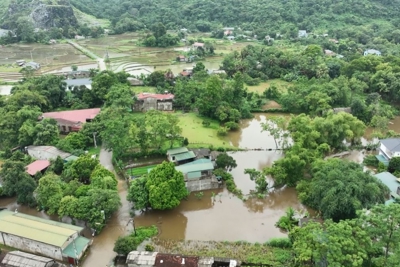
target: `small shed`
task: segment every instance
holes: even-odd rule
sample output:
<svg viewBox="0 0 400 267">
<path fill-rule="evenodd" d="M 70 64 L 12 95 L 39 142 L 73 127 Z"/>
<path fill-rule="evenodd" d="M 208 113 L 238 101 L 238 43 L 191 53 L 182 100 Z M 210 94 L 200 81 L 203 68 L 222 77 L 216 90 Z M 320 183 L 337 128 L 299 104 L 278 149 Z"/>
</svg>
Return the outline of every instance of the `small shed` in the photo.
<svg viewBox="0 0 400 267">
<path fill-rule="evenodd" d="M 13 251 L 8 253 L 7 253 L 2 262 L 3 265 L 7 267 L 51 267 L 55 265 L 55 261 L 52 259 L 32 254 L 19 251 Z"/>
<path fill-rule="evenodd" d="M 26 166 L 26 171 L 29 175 L 34 176 L 37 172 L 41 172 L 47 169 L 50 165 L 50 161 L 48 160 L 37 160 Z"/>
</svg>

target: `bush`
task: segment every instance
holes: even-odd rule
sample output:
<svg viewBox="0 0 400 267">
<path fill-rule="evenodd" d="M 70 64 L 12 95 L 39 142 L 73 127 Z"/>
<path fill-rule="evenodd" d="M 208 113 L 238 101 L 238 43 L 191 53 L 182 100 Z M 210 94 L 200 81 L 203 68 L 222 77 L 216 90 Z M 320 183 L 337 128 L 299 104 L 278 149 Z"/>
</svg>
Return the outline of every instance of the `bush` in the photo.
<svg viewBox="0 0 400 267">
<path fill-rule="evenodd" d="M 123 237 L 119 237 L 115 243 L 114 248 L 113 250 L 117 253 L 122 255 L 126 255 L 130 252 L 137 249 L 137 246 L 147 239 L 157 235 L 158 231 L 157 227 L 153 225 L 154 226 L 146 227 L 140 227 L 136 228 L 136 236 L 134 232 L 133 231 L 130 235 Z M 146 245 L 146 249 L 147 251 L 147 247 Z M 153 249 L 154 251 L 154 246 Z"/>
<path fill-rule="evenodd" d="M 149 244 L 148 243 L 145 247 L 145 251 L 153 252 L 155 249 L 153 245 Z"/>
<path fill-rule="evenodd" d="M 376 155 L 369 155 L 364 158 L 363 163 L 364 165 L 377 168 L 379 163 L 379 160 L 374 156 Z"/>
<path fill-rule="evenodd" d="M 203 120 L 202 123 L 203 126 L 205 127 L 209 127 L 211 124 L 211 122 L 207 120 Z"/>
<path fill-rule="evenodd" d="M 291 248 L 292 246 L 292 244 L 289 238 L 272 238 L 266 243 L 268 246 L 280 248 Z"/>
<path fill-rule="evenodd" d="M 234 122 L 227 122 L 226 124 L 225 122 L 225 127 L 227 127 L 230 131 L 237 130 L 241 127 L 240 126 L 238 123 Z"/>
<path fill-rule="evenodd" d="M 217 135 L 222 136 L 226 136 L 228 132 L 228 128 L 226 127 L 220 127 L 217 131 Z"/>
</svg>

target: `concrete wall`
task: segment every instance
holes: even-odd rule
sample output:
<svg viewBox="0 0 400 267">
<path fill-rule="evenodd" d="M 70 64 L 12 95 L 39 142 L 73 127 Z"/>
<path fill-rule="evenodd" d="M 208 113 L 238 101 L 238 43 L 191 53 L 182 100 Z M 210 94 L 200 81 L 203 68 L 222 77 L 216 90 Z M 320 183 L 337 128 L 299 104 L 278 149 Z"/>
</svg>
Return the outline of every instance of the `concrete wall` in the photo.
<svg viewBox="0 0 400 267">
<path fill-rule="evenodd" d="M 212 178 L 207 178 L 209 179 L 204 179 L 192 181 L 189 181 L 185 182 L 186 186 L 186 187 L 190 192 L 197 191 L 201 191 L 205 190 L 216 189 L 220 187 L 220 185 L 217 180 L 216 180 Z"/>
<path fill-rule="evenodd" d="M 144 111 L 155 110 L 153 109 L 161 110 L 170 111 L 173 109 L 173 105 L 171 101 L 159 101 L 155 98 L 147 98 L 142 101 L 137 101 L 135 104 L 135 110 Z"/>
<path fill-rule="evenodd" d="M 47 244 L 42 243 L 21 237 L 5 233 L 0 232 L 1 236 L 0 239 L 0 243 L 11 247 L 19 249 L 23 251 L 30 252 L 36 254 L 38 254 L 62 261 L 63 259 L 62 252 L 61 248 Z"/>
</svg>

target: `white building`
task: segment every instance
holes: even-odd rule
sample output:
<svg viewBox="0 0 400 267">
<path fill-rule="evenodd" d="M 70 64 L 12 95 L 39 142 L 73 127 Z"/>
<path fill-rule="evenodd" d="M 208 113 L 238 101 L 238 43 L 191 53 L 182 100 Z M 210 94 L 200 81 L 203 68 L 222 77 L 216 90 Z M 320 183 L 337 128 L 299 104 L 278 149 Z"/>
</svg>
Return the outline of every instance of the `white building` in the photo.
<svg viewBox="0 0 400 267">
<path fill-rule="evenodd" d="M 24 251 L 45 256 L 54 259 L 61 261 L 67 261 L 72 264 L 79 260 L 92 241 L 80 235 L 84 228 L 59 222 L 44 219 L 16 212 L 5 210 L 0 211 L 0 212 L 0 244 L 15 248 Z"/>
<path fill-rule="evenodd" d="M 365 51 L 364 52 L 364 56 L 370 55 L 374 55 L 381 56 L 381 52 L 377 50 L 373 49 L 369 49 Z"/>
<path fill-rule="evenodd" d="M 399 157 L 400 155 L 400 138 L 390 138 L 386 139 L 380 140 L 379 154 L 385 157 L 388 161 L 393 157 Z"/>
<path fill-rule="evenodd" d="M 298 33 L 298 37 L 301 38 L 307 38 L 308 36 L 308 34 L 306 30 L 299 30 Z"/>
</svg>

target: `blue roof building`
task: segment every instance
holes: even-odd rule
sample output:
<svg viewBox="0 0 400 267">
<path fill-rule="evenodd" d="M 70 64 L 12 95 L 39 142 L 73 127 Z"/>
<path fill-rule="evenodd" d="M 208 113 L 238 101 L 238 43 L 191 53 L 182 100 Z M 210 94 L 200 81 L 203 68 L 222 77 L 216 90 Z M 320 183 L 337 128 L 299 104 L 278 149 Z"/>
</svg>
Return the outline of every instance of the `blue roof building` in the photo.
<svg viewBox="0 0 400 267">
<path fill-rule="evenodd" d="M 384 172 L 373 175 L 377 178 L 390 189 L 390 196 L 391 196 L 389 200 L 384 203 L 387 205 L 391 203 L 394 202 L 394 199 L 399 198 L 400 190 L 400 183 L 399 179 L 390 173 L 388 172 Z"/>
</svg>

